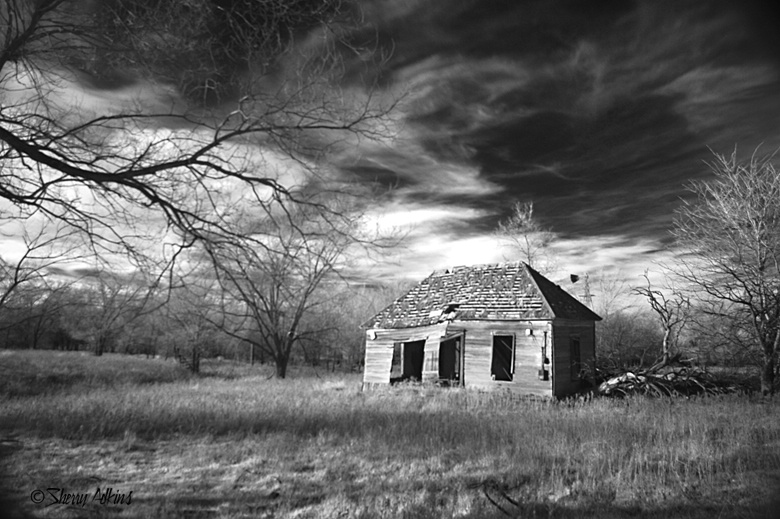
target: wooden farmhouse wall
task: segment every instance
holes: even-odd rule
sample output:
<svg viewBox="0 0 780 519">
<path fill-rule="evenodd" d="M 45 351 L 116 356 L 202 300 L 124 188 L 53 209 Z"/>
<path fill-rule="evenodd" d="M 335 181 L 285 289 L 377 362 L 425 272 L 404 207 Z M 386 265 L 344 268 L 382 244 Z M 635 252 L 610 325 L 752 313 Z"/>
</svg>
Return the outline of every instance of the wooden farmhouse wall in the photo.
<svg viewBox="0 0 780 519">
<path fill-rule="evenodd" d="M 448 333 L 465 331 L 464 364 L 463 380 L 465 387 L 491 389 L 504 388 L 527 394 L 533 394 L 541 396 L 553 396 L 551 376 L 546 380 L 539 379 L 539 371 L 542 367 L 542 349 L 545 343 L 545 331 L 547 336 L 547 355 L 552 359 L 550 350 L 551 342 L 549 321 L 453 321 L 448 328 Z M 491 370 L 494 335 L 511 335 L 514 339 L 515 348 L 514 371 L 511 381 L 493 380 Z M 530 336 L 527 330 L 532 330 Z"/>
<path fill-rule="evenodd" d="M 430 363 L 428 360 L 430 353 L 438 351 L 440 339 L 446 332 L 447 322 L 430 326 L 401 329 L 370 329 L 366 331 L 366 346 L 365 363 L 363 383 L 364 387 L 369 387 L 373 384 L 389 384 L 392 367 L 394 343 L 426 340 L 425 347 L 426 356 L 423 367 L 423 375 L 425 379 L 429 377 L 425 370 Z"/>
<path fill-rule="evenodd" d="M 377 384 L 389 384 L 393 365 L 394 344 L 424 341 L 422 381 L 434 381 L 438 379 L 439 346 L 443 337 L 463 333 L 462 361 L 463 371 L 460 383 L 466 387 L 489 389 L 507 389 L 520 393 L 551 397 L 559 397 L 578 392 L 595 381 L 595 323 L 557 319 L 552 322 L 545 320 L 509 321 L 472 320 L 447 322 L 423 327 L 396 329 L 370 329 L 366 331 L 366 349 L 364 379 L 364 388 Z M 510 336 L 514 346 L 512 360 L 505 365 L 511 366 L 511 380 L 495 378 L 493 372 L 496 337 L 505 342 Z M 546 368 L 547 376 L 540 375 Z M 550 362 L 544 363 L 545 355 Z"/>
<path fill-rule="evenodd" d="M 559 396 L 575 393 L 595 382 L 595 322 L 568 321 L 557 318 L 553 323 L 553 369 L 554 395 Z"/>
</svg>

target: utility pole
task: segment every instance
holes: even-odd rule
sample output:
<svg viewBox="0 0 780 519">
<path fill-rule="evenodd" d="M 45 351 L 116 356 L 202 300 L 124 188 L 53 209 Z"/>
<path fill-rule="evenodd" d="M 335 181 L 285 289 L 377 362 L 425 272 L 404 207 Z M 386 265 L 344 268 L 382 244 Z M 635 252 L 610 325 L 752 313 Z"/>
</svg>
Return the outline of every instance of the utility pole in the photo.
<svg viewBox="0 0 780 519">
<path fill-rule="evenodd" d="M 590 289 L 589 279 L 589 275 L 587 272 L 584 276 L 584 294 L 581 296 L 587 306 L 592 309 L 592 295 Z M 570 278 L 573 284 L 579 282 L 580 276 L 575 274 L 571 274 Z"/>
<path fill-rule="evenodd" d="M 584 297 L 585 303 L 588 307 L 592 309 L 592 295 L 590 290 L 589 279 L 589 275 L 587 272 L 584 277 L 585 281 L 584 286 Z"/>
</svg>

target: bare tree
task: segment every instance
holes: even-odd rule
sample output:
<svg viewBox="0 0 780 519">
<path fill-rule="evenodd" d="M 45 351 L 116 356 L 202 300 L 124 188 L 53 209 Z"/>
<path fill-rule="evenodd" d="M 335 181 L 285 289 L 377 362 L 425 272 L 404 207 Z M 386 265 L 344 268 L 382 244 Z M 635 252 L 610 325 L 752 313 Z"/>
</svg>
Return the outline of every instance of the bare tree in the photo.
<svg viewBox="0 0 780 519">
<path fill-rule="evenodd" d="M 649 312 L 632 309 L 622 309 L 612 313 L 602 321 L 598 323 L 597 333 L 599 343 L 597 351 L 597 366 L 608 373 L 631 369 L 644 369 L 649 367 L 651 362 L 655 362 L 658 345 L 662 337 L 656 321 Z"/>
<path fill-rule="evenodd" d="M 408 282 L 398 282 L 388 286 L 367 286 L 359 284 L 329 283 L 316 295 L 324 301 L 303 318 L 303 329 L 313 333 L 306 333 L 300 342 L 301 347 L 304 351 L 304 360 L 312 365 L 323 364 L 332 369 L 351 370 L 360 369 L 364 359 L 364 333 L 359 326 L 396 298 L 398 294 L 409 290 Z"/>
<path fill-rule="evenodd" d="M 247 222 L 244 232 L 253 235 L 262 246 L 252 250 L 230 246 L 209 246 L 208 250 L 226 295 L 225 313 L 235 315 L 236 302 L 245 321 L 244 328 L 237 330 L 225 329 L 226 332 L 249 343 L 253 352 L 256 347 L 275 362 L 277 377 L 285 378 L 293 347 L 308 336 L 319 333 L 317 329 L 303 327 L 303 318 L 316 307 L 328 303 L 328 298 L 320 291 L 328 285 L 324 281 L 334 282 L 353 248 L 376 243 L 362 238 L 362 216 L 341 199 L 312 195 L 303 206 L 288 207 L 280 214 L 268 214 Z M 321 206 L 326 204 L 329 211 L 322 211 Z"/>
<path fill-rule="evenodd" d="M 77 296 L 81 301 L 81 312 L 74 312 L 74 322 L 70 324 L 71 328 L 89 339 L 92 344 L 94 354 L 100 356 L 114 346 L 127 326 L 140 317 L 156 312 L 165 304 L 165 299 L 155 297 L 160 289 L 159 280 L 144 274 L 137 270 L 125 275 L 102 270 L 88 273 L 82 280 L 86 285 L 79 290 Z"/>
<path fill-rule="evenodd" d="M 5 228 L 0 231 L 0 236 L 16 236 L 21 238 L 18 257 L 8 254 L 4 257 L 0 254 L 0 311 L 7 305 L 17 291 L 26 285 L 34 284 L 41 288 L 47 286 L 54 267 L 72 261 L 82 259 L 77 242 L 73 241 L 77 233 L 66 229 L 61 225 L 51 223 L 46 220 L 41 221 L 31 218 L 6 218 L 0 226 Z"/>
<path fill-rule="evenodd" d="M 762 353 L 761 348 L 757 348 L 754 340 L 750 319 L 723 319 L 722 315 L 735 315 L 740 311 L 730 303 L 725 302 L 717 308 L 708 303 L 702 308 L 692 304 L 690 324 L 691 338 L 687 350 L 696 354 L 698 363 L 709 365 L 742 368 L 762 365 Z M 777 377 L 778 363 L 775 367 Z"/>
<path fill-rule="evenodd" d="M 685 203 L 676 217 L 673 232 L 683 253 L 678 256 L 678 274 L 691 285 L 699 302 L 706 310 L 724 319 L 742 323 L 752 342 L 762 352 L 761 389 L 763 394 L 773 394 L 775 387 L 775 369 L 780 341 L 780 203 L 780 174 L 773 164 L 774 154 L 760 159 L 755 153 L 748 161 L 738 161 L 736 151 L 729 157 L 719 154 L 710 165 L 713 175 L 711 180 L 693 182 L 688 189 L 697 197 L 694 201 Z"/>
<path fill-rule="evenodd" d="M 548 274 L 556 269 L 556 264 L 549 247 L 555 237 L 554 233 L 541 225 L 533 214 L 533 202 L 516 202 L 511 216 L 505 220 L 499 223 L 496 233 L 499 238 L 508 242 L 512 248 L 520 254 L 522 260 L 535 269 L 544 274 Z"/>
<path fill-rule="evenodd" d="M 47 278 L 45 282 L 38 280 L 18 286 L 15 290 L 13 295 L 0 310 L 0 331 L 4 332 L 6 336 L 5 346 L 37 349 L 46 345 L 47 339 L 50 346 L 57 346 L 62 319 L 72 305 L 70 294 L 75 280 L 66 280 L 58 281 Z"/>
<path fill-rule="evenodd" d="M 317 2 L 170 0 L 85 2 L 74 0 L 4 0 L 0 8 L 0 197 L 23 211 L 37 211 L 86 233 L 93 247 L 134 254 L 146 253 L 141 240 L 153 236 L 156 242 L 187 248 L 197 241 L 230 240 L 247 246 L 248 239 L 230 227 L 238 193 L 243 203 L 266 207 L 279 199 L 298 202 L 290 188 L 320 174 L 318 166 L 331 148 L 385 133 L 384 119 L 394 102 L 383 107 L 371 93 L 346 95 L 338 86 L 345 69 L 341 55 L 351 44 L 343 28 L 354 9 L 344 0 Z M 135 88 L 155 93 L 148 98 L 130 97 L 113 103 L 97 100 L 94 85 Z M 308 179 L 285 176 L 271 165 L 281 157 L 289 158 Z"/>
<path fill-rule="evenodd" d="M 167 325 L 165 330 L 161 330 L 162 340 L 167 346 L 166 353 L 172 353 L 180 363 L 193 373 L 200 373 L 200 360 L 211 353 L 214 345 L 224 338 L 222 330 L 235 330 L 234 323 L 227 322 L 219 304 L 222 294 L 222 289 L 213 277 L 202 275 L 187 276 L 187 282 L 181 284 L 170 293 L 170 297 L 162 312 Z"/>
<path fill-rule="evenodd" d="M 646 298 L 652 310 L 658 317 L 663 333 L 661 348 L 661 356 L 651 370 L 656 370 L 668 365 L 672 359 L 672 354 L 678 347 L 680 334 L 690 318 L 690 300 L 678 290 L 667 283 L 667 286 L 660 288 L 654 288 L 648 276 L 648 270 L 644 274 L 646 286 L 634 287 L 633 292 Z"/>
<path fill-rule="evenodd" d="M 602 268 L 595 276 L 596 280 L 595 285 L 595 292 L 591 294 L 592 299 L 595 299 L 594 310 L 606 321 L 611 315 L 627 311 L 632 305 L 628 298 L 631 292 L 629 285 L 625 278 L 625 274 L 622 269 L 613 271 Z"/>
</svg>

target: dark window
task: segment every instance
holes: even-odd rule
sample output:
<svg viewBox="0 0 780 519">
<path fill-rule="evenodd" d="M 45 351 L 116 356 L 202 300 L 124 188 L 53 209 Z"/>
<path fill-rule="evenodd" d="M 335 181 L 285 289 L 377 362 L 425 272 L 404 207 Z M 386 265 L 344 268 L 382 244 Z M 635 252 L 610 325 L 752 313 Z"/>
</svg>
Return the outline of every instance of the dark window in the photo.
<svg viewBox="0 0 780 519">
<path fill-rule="evenodd" d="M 510 335 L 494 335 L 492 352 L 491 371 L 494 380 L 505 381 L 512 381 L 514 370 L 514 336 Z"/>
<path fill-rule="evenodd" d="M 571 380 L 579 380 L 580 376 L 580 372 L 582 368 L 581 363 L 580 345 L 580 341 L 579 337 L 570 337 L 570 349 L 571 371 Z"/>
</svg>

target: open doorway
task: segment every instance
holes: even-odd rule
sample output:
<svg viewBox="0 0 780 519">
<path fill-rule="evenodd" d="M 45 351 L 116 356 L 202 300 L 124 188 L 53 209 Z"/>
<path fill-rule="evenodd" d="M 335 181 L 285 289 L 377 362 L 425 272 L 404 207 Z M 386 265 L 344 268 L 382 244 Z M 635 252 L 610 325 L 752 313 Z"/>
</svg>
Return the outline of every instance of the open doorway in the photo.
<svg viewBox="0 0 780 519">
<path fill-rule="evenodd" d="M 422 379 L 425 340 L 419 340 L 417 341 L 407 342 L 403 344 L 403 378 L 421 381 Z"/>
<path fill-rule="evenodd" d="M 440 342 L 438 370 L 439 380 L 447 385 L 456 386 L 461 384 L 461 369 L 462 341 L 462 335 L 457 336 Z"/>
</svg>

